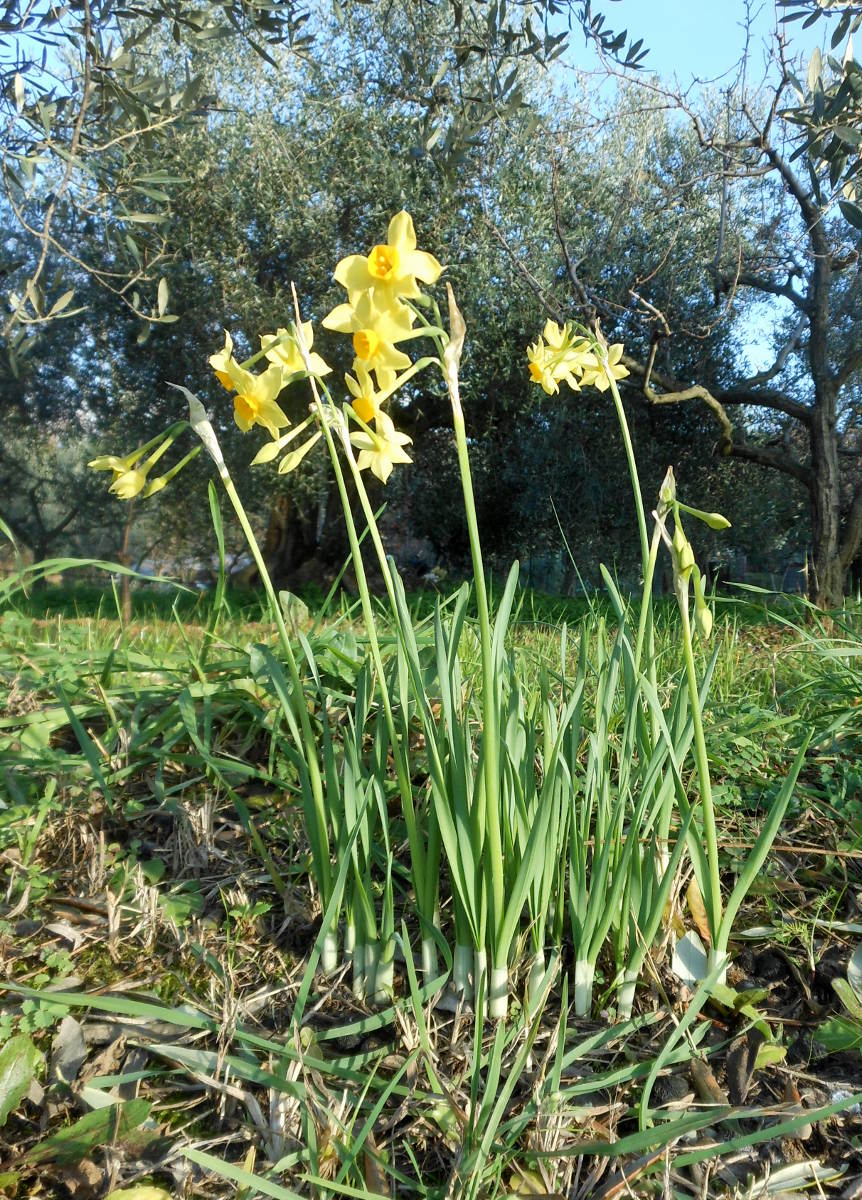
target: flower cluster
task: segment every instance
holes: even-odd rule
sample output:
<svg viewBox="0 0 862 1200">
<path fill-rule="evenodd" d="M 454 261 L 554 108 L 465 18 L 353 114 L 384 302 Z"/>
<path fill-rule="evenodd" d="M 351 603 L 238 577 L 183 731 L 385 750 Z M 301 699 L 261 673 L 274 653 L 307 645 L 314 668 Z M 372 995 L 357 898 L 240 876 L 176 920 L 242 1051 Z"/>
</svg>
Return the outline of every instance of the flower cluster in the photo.
<svg viewBox="0 0 862 1200">
<path fill-rule="evenodd" d="M 322 322 L 327 329 L 351 335 L 355 357 L 351 373 L 344 376 L 351 400 L 344 413 L 337 412 L 324 382 L 320 384 L 327 403 L 323 403 L 314 381 L 322 381 L 332 370 L 313 348 L 312 322 L 292 324 L 260 337 L 260 350 L 242 363 L 236 360 L 232 335 L 226 330 L 223 348 L 208 357 L 218 382 L 233 396 L 234 421 L 244 433 L 260 425 L 271 437 L 255 456 L 252 465 L 272 461 L 280 456 L 279 473 L 293 471 L 324 434 L 324 426 L 340 429 L 345 444 L 358 450 L 356 465 L 360 471 L 369 469 L 385 484 L 395 464 L 411 462 L 405 448 L 412 440 L 398 429 L 384 406 L 396 390 L 432 359 L 414 363 L 399 344 L 429 334 L 440 335 L 441 331 L 423 318 L 417 328 L 418 313 L 412 302 L 425 302 L 419 283 L 434 284 L 442 272 L 441 264 L 430 254 L 417 248 L 412 218 L 403 210 L 390 221 L 386 243 L 374 246 L 368 255 L 351 255 L 338 262 L 334 277 L 347 291 L 347 301 L 335 307 Z M 113 471 L 111 490 L 121 499 L 149 496 L 163 487 L 200 450 L 200 446 L 166 474 L 149 481 L 148 474 L 179 433 L 179 424 L 124 458 L 107 454 L 90 462 L 91 468 Z M 311 377 L 315 400 L 306 419 L 294 427 L 278 400 L 283 390 L 295 381 Z M 349 434 L 345 412 L 360 428 Z"/>
<path fill-rule="evenodd" d="M 573 390 L 578 391 L 587 386 L 593 386 L 604 392 L 610 385 L 610 381 L 624 378 L 630 373 L 621 362 L 623 346 L 619 343 L 606 347 L 601 341 L 593 340 L 581 333 L 569 322 L 562 326 L 550 319 L 546 322 L 542 335 L 526 349 L 531 381 L 540 385 L 548 395 L 558 394 L 560 382 L 564 382 Z"/>
<path fill-rule="evenodd" d="M 270 461 L 302 432 L 307 428 L 310 422 L 306 421 L 288 434 L 281 437 L 280 430 L 290 425 L 290 421 L 276 400 L 287 385 L 310 374 L 318 378 L 325 376 L 331 370 L 320 355 L 311 351 L 313 332 L 311 322 L 304 322 L 300 328 L 307 358 L 303 356 L 296 327 L 277 329 L 275 334 L 261 335 L 261 350 L 245 363 L 239 365 L 234 358 L 232 338 L 226 330 L 224 348 L 208 359 L 219 381 L 227 391 L 234 393 L 234 419 L 241 430 L 246 433 L 255 425 L 262 425 L 274 440 L 256 456 L 255 462 Z M 282 459 L 278 470 L 283 473 L 294 468 L 319 439 L 319 434 L 314 434 Z M 269 364 L 259 374 L 248 369 L 262 356 Z"/>
<path fill-rule="evenodd" d="M 109 455 L 99 456 L 88 463 L 88 467 L 95 470 L 111 470 L 112 480 L 109 490 L 121 500 L 129 501 L 139 496 L 145 499 L 163 489 L 201 450 L 200 446 L 196 447 L 164 474 L 150 480 L 149 475 L 155 465 L 172 445 L 181 431 L 187 428 L 187 422 L 182 420 L 126 456 Z M 149 458 L 144 457 L 152 450 Z"/>
<path fill-rule="evenodd" d="M 438 280 L 443 267 L 431 254 L 417 249 L 413 221 L 405 210 L 391 219 L 386 243 L 375 245 L 367 255 L 351 255 L 338 262 L 334 278 L 347 290 L 347 302 L 337 306 L 322 320 L 325 328 L 352 336 L 354 355 L 353 374 L 344 377 L 352 398 L 351 413 L 362 429 L 350 435 L 351 443 L 360 450 L 357 463 L 360 470 L 369 469 L 385 484 L 395 463 L 411 462 L 404 448 L 412 439 L 397 430 L 391 417 L 382 407 L 414 368 L 410 358 L 398 345 L 426 332 L 414 329 L 416 311 L 408 302 L 422 297 L 419 282 L 431 285 Z"/>
</svg>

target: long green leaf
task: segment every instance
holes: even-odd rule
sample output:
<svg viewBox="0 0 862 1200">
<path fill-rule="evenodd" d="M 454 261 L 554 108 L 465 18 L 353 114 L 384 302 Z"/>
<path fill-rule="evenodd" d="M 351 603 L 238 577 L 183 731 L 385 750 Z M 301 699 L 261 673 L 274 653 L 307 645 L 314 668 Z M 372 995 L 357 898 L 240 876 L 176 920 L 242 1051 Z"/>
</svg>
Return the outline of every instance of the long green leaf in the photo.
<svg viewBox="0 0 862 1200">
<path fill-rule="evenodd" d="M 211 1154 L 188 1147 L 182 1147 L 182 1153 L 187 1159 L 212 1172 L 219 1177 L 241 1185 L 252 1193 L 262 1193 L 276 1200 L 307 1200 L 303 1195 L 236 1165 L 217 1158 Z"/>
</svg>

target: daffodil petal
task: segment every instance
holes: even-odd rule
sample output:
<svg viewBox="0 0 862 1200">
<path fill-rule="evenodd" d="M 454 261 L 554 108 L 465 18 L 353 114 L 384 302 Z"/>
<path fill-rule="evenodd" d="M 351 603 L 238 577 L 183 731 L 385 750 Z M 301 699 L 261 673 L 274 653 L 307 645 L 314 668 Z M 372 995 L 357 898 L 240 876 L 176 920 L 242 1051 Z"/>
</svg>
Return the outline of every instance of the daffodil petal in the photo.
<svg viewBox="0 0 862 1200">
<path fill-rule="evenodd" d="M 418 277 L 423 282 L 430 285 L 435 283 L 441 275 L 443 267 L 433 255 L 424 251 L 414 250 L 405 256 L 405 273 Z"/>
<path fill-rule="evenodd" d="M 367 259 L 360 255 L 352 255 L 340 260 L 335 269 L 334 276 L 337 282 L 347 289 L 349 293 L 358 293 L 371 288 L 376 281 L 369 272 Z"/>
<path fill-rule="evenodd" d="M 271 400 L 265 400 L 260 404 L 257 422 L 265 427 L 273 438 L 278 438 L 278 429 L 289 424 L 289 420 L 278 404 Z"/>
<path fill-rule="evenodd" d="M 330 373 L 332 369 L 318 353 L 314 352 L 309 354 L 308 359 L 313 374 L 319 378 Z"/>
<path fill-rule="evenodd" d="M 352 333 L 355 327 L 356 313 L 352 305 L 346 303 L 337 306 L 322 320 L 323 327 L 339 333 Z"/>
<path fill-rule="evenodd" d="M 284 474 L 294 470 L 322 436 L 322 431 L 318 430 L 305 442 L 283 458 L 279 465 L 279 474 Z"/>
<path fill-rule="evenodd" d="M 396 249 L 401 257 L 416 249 L 416 237 L 412 218 L 406 210 L 402 210 L 390 220 L 388 231 L 388 244 Z"/>
<path fill-rule="evenodd" d="M 125 471 L 128 466 L 127 461 L 114 455 L 107 455 L 103 456 L 99 456 L 87 463 L 88 467 L 95 470 L 102 470 Z"/>
</svg>

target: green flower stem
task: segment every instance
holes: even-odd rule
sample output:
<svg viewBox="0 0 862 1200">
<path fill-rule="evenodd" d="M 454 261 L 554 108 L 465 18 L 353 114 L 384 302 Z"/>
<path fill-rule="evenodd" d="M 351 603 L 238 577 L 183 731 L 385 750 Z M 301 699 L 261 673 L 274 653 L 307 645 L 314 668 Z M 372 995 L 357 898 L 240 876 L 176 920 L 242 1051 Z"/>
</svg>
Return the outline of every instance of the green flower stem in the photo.
<svg viewBox="0 0 862 1200">
<path fill-rule="evenodd" d="M 646 568 L 644 574 L 641 607 L 634 657 L 635 669 L 639 668 L 647 629 L 649 630 L 650 658 L 654 663 L 654 655 L 653 628 L 651 619 L 652 613 L 652 590 L 654 573 L 661 542 L 661 530 L 657 525 L 654 530 L 650 545 Z M 650 675 L 650 682 L 655 683 L 654 679 Z"/>
<path fill-rule="evenodd" d="M 147 498 L 171 482 L 204 448 L 200 445 L 196 445 L 178 462 L 163 475 L 151 480 L 144 491 L 142 498 Z"/>
<path fill-rule="evenodd" d="M 182 470 L 202 451 L 203 447 L 198 445 L 193 447 L 190 451 L 163 476 L 166 482 L 170 481 Z"/>
<path fill-rule="evenodd" d="M 713 945 L 716 946 L 721 926 L 721 896 L 715 816 L 710 776 L 694 657 L 690 622 L 687 604 L 680 604 L 682 622 L 684 658 L 693 724 L 695 759 L 702 805 L 709 877 L 708 894 L 704 897 Z"/>
<path fill-rule="evenodd" d="M 155 462 L 173 442 L 182 430 L 188 427 L 188 423 L 185 419 L 173 423 L 169 428 L 148 441 L 125 460 L 132 466 L 152 448 L 164 440 L 163 447 L 159 449 L 149 462 Z"/>
<path fill-rule="evenodd" d="M 429 831 L 428 846 L 424 847 L 419 837 L 414 807 L 410 774 L 395 728 L 390 699 L 376 637 L 376 630 L 358 538 L 328 415 L 321 401 L 318 383 L 324 392 L 330 412 L 336 419 L 367 525 L 380 565 L 393 615 L 398 625 L 398 608 L 394 585 L 374 514 L 355 461 L 344 415 L 337 412 L 327 386 L 314 375 L 303 332 L 296 290 L 292 288 L 296 317 L 297 344 L 307 370 L 316 411 L 322 427 L 335 474 L 345 517 L 358 582 L 380 687 L 386 723 L 394 758 L 411 852 L 411 866 L 418 906 L 423 917 L 432 922 L 437 895 L 439 852 L 439 831 L 434 820 Z"/>
<path fill-rule="evenodd" d="M 384 713 L 392 745 L 411 855 L 412 872 L 419 913 L 430 923 L 434 924 L 434 914 L 437 901 L 440 846 L 439 829 L 432 809 L 426 844 L 421 841 L 416 816 L 409 770 L 401 743 L 396 734 L 390 699 L 381 663 L 380 674 Z M 385 584 L 390 606 L 398 628 L 399 622 L 397 601 L 390 568 L 371 504 L 348 437 L 344 438 L 345 453 Z M 340 471 L 340 462 L 336 468 L 337 478 Z M 357 538 L 356 553 L 359 547 Z"/>
<path fill-rule="evenodd" d="M 616 381 L 608 374 L 609 384 L 621 431 L 634 494 L 641 548 L 643 574 L 646 576 L 650 554 L 650 548 L 644 507 L 633 445 L 627 420 Z"/>
<path fill-rule="evenodd" d="M 295 340 L 292 334 L 288 333 L 280 337 L 273 337 L 273 339 L 266 347 L 261 349 L 239 364 L 241 370 L 248 370 L 261 359 L 266 356 L 267 352 Z"/>
<path fill-rule="evenodd" d="M 629 427 L 616 381 L 609 372 L 608 380 L 623 440 L 635 502 L 641 548 L 643 588 L 635 654 L 635 669 L 639 669 L 644 642 L 647 641 L 647 678 L 652 687 L 656 687 L 657 681 L 653 617 L 652 586 L 656 561 L 660 543 L 660 533 L 654 535 L 651 544 L 648 533 L 638 470 Z M 658 729 L 654 713 L 651 719 L 653 745 L 658 740 Z"/>
<path fill-rule="evenodd" d="M 467 521 L 479 621 L 483 687 L 482 704 L 483 715 L 482 762 L 486 844 L 482 849 L 483 862 L 490 879 L 489 925 L 491 934 L 491 970 L 497 987 L 495 972 L 506 967 L 508 963 L 497 961 L 500 956 L 507 957 L 508 948 L 497 945 L 504 914 L 503 858 L 500 816 L 496 680 L 494 670 L 489 609 L 464 420 L 459 391 L 458 368 L 465 328 L 449 286 L 451 341 L 444 351 L 444 374 L 452 405 L 453 425 Z"/>
<path fill-rule="evenodd" d="M 401 334 L 398 338 L 398 343 L 414 340 L 424 337 L 432 337 L 436 339 L 445 335 L 445 331 L 441 327 L 426 323 L 421 328 L 412 330 L 408 333 Z"/>
<path fill-rule="evenodd" d="M 435 917 L 438 894 L 441 835 L 432 804 L 430 809 L 426 843 L 421 840 L 416 817 L 409 771 L 402 746 L 396 735 L 389 694 L 381 664 L 380 675 L 385 719 L 392 744 L 409 843 L 411 848 L 411 869 L 420 916 L 430 925 L 439 924 Z M 340 425 L 342 432 L 342 444 L 379 564 L 398 633 L 406 650 L 406 638 L 400 624 L 399 609 L 392 575 L 371 503 L 355 458 L 346 425 Z M 427 959 L 429 976 L 436 974 L 436 952 L 432 938 L 425 932 L 423 936 L 423 964 Z M 343 487 L 343 476 L 330 430 L 326 425 L 329 449 L 339 487 Z M 352 526 L 352 514 L 349 508 L 345 512 L 348 528 Z M 328 392 L 323 384 L 331 410 L 335 410 Z M 352 544 L 352 553 L 358 553 L 359 544 L 357 538 L 355 552 Z M 340 492 L 344 504 L 345 491 Z"/>
<path fill-rule="evenodd" d="M 229 473 L 225 470 L 222 474 L 222 481 L 245 535 L 254 560 L 262 581 L 269 605 L 286 657 L 291 675 L 291 680 L 294 684 L 299 681 L 298 669 L 284 620 L 272 582 L 255 534 L 247 517 L 243 506 Z M 296 672 L 296 679 L 292 678 Z"/>
</svg>

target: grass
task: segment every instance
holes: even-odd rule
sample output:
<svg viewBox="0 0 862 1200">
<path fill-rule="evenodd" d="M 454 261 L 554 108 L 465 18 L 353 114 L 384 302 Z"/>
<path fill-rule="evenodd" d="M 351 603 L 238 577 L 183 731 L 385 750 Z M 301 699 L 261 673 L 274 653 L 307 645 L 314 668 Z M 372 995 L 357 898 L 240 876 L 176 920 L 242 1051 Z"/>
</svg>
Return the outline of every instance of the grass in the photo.
<svg viewBox="0 0 862 1200">
<path fill-rule="evenodd" d="M 355 996 L 344 969 L 324 978 L 314 972 L 327 924 L 309 877 L 310 846 L 276 705 L 249 647 L 277 645 L 256 596 L 232 596 L 212 639 L 208 596 L 135 593 L 132 622 L 120 621 L 110 592 L 46 589 L 0 613 L 0 971 L 7 979 L 0 1019 L 0 1068 L 34 1053 L 25 1088 L 6 1109 L 0 1069 L 0 1194 L 106 1197 L 112 1189 L 149 1183 L 171 1196 L 469 1196 L 560 1194 L 575 1196 L 765 1196 L 766 1188 L 839 1194 L 862 1174 L 862 1120 L 851 1107 L 862 1086 L 862 1007 L 853 989 L 862 859 L 860 612 L 852 609 L 828 625 L 790 599 L 768 610 L 756 595 L 719 600 L 714 638 L 719 647 L 707 717 L 725 889 L 760 827 L 805 731 L 815 733 L 785 826 L 736 925 L 735 959 L 725 992 L 686 987 L 672 970 L 670 938 L 703 920 L 683 874 L 649 958 L 650 972 L 629 1022 L 613 1018 L 613 962 L 603 953 L 597 963 L 594 1018 L 574 1018 L 567 976 L 571 947 L 549 964 L 535 1004 L 526 1005 L 531 954 L 529 927 L 517 929 L 509 1018 L 497 1023 L 437 1004 L 449 963 L 441 945 L 437 979 L 423 976 L 397 788 L 386 782 L 395 905 L 394 1001 L 378 1008 Z M 509 637 L 529 704 L 559 656 L 562 626 L 568 625 L 567 669 L 574 675 L 586 603 L 519 594 Z M 366 647 L 356 608 L 346 601 L 317 622 L 314 605 L 295 620 L 311 645 L 335 729 L 356 687 Z M 679 669 L 674 609 L 657 605 L 659 679 Z M 350 845 L 333 863 L 333 905 L 347 886 Z M 416 624 L 434 612 L 430 597 L 410 597 Z M 370 844 L 370 868 L 379 881 L 383 850 Z M 381 651 L 390 662 L 395 648 L 381 619 Z M 417 721 L 407 731 L 418 756 L 422 731 Z"/>
</svg>

